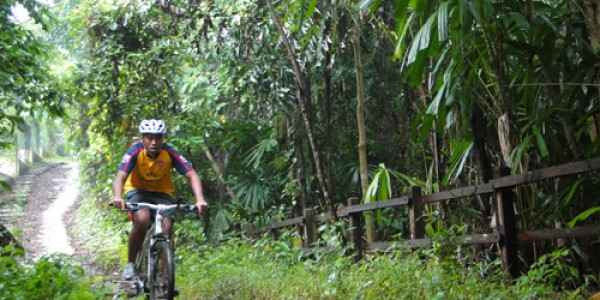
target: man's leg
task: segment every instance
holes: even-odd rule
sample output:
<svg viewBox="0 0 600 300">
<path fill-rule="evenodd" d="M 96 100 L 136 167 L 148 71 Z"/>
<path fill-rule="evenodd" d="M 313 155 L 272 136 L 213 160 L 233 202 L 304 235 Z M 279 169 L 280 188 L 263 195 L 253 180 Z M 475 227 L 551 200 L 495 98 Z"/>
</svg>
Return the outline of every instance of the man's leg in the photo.
<svg viewBox="0 0 600 300">
<path fill-rule="evenodd" d="M 172 220 L 168 217 L 164 217 L 166 218 L 163 218 L 162 226 L 163 232 L 167 233 L 169 237 L 173 236 L 171 234 Z"/>
<path fill-rule="evenodd" d="M 146 208 L 134 212 L 133 217 L 133 227 L 129 237 L 128 258 L 128 262 L 134 263 L 137 256 L 143 244 L 146 232 L 151 222 L 151 216 L 149 210 Z"/>
</svg>

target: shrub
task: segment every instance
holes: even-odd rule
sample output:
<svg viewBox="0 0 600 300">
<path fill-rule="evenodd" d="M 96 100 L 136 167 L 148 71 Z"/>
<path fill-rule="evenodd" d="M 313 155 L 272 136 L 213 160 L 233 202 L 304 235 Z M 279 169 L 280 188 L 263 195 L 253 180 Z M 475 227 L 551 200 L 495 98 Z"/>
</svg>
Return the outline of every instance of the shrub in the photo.
<svg viewBox="0 0 600 300">
<path fill-rule="evenodd" d="M 32 265 L 27 265 L 19 262 L 14 252 L 9 249 L 2 250 L 6 255 L 0 256 L 0 299 L 24 299 L 28 300 L 63 299 L 76 299 L 80 300 L 95 299 L 101 299 L 100 295 L 96 292 L 92 290 L 90 281 L 84 277 L 84 273 L 82 268 L 75 265 L 64 257 L 58 256 L 46 257 L 42 258 Z"/>
</svg>

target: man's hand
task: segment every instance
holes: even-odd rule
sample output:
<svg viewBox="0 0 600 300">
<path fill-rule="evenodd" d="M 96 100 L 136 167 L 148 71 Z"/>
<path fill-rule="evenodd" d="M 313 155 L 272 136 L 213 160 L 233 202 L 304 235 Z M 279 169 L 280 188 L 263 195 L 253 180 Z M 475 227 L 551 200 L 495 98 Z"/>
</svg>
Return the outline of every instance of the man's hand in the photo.
<svg viewBox="0 0 600 300">
<path fill-rule="evenodd" d="M 204 198 L 202 190 L 202 186 L 198 174 L 192 169 L 185 173 L 189 180 L 190 185 L 192 189 L 196 203 L 197 211 L 199 217 L 205 211 L 208 205 Z"/>
<path fill-rule="evenodd" d="M 206 209 L 208 205 L 205 201 L 198 201 L 196 204 L 198 215 L 199 216 L 203 215 L 202 214 Z"/>
<path fill-rule="evenodd" d="M 113 200 L 113 205 L 118 208 L 120 209 L 124 209 L 124 200 L 120 197 L 114 197 Z"/>
</svg>

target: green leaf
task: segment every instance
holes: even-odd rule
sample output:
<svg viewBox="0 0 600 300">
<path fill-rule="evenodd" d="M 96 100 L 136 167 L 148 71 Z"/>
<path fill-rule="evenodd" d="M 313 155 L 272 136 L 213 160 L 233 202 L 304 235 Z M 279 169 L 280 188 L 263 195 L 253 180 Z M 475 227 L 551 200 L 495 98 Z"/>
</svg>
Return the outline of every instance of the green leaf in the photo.
<svg viewBox="0 0 600 300">
<path fill-rule="evenodd" d="M 524 154 L 531 146 L 531 137 L 532 136 L 528 135 L 524 138 L 523 138 L 522 142 L 516 146 L 513 150 L 511 154 L 511 162 L 513 166 L 519 166 Z M 517 168 L 513 168 L 513 172 L 517 171 Z"/>
<path fill-rule="evenodd" d="M 579 222 L 584 221 L 594 214 L 600 212 L 600 206 L 598 206 L 586 210 L 575 217 L 575 218 L 568 222 L 568 226 L 572 228 Z"/>
<path fill-rule="evenodd" d="M 437 117 L 439 110 L 441 101 L 445 95 L 449 94 L 446 92 L 450 89 L 452 77 L 451 77 L 454 66 L 454 61 L 452 60 L 444 72 L 442 85 L 438 90 L 434 99 L 428 108 L 426 112 L 427 114 L 436 115 Z"/>
<path fill-rule="evenodd" d="M 391 173 L 394 177 L 404 181 L 410 186 L 417 186 L 422 188 L 425 187 L 426 183 L 419 179 L 414 177 L 409 176 L 405 174 L 398 172 L 391 172 Z"/>
<path fill-rule="evenodd" d="M 452 181 L 456 180 L 461 173 L 474 145 L 472 141 L 460 141 L 452 144 L 452 155 L 450 159 L 451 165 L 449 171 L 444 180 L 445 185 L 452 182 Z"/>
<path fill-rule="evenodd" d="M 544 139 L 538 127 L 537 126 L 532 128 L 535 135 L 538 148 L 543 158 L 547 158 L 549 155 L 548 149 Z"/>
<path fill-rule="evenodd" d="M 2 192 L 7 191 L 11 191 L 12 189 L 11 185 L 6 181 L 2 179 L 0 179 L 0 191 Z"/>
<path fill-rule="evenodd" d="M 373 11 L 377 9 L 381 5 L 382 1 L 383 0 L 363 0 L 359 5 L 359 9 L 360 11 L 364 11 L 368 10 Z"/>
<path fill-rule="evenodd" d="M 412 23 L 415 18 L 414 19 L 414 14 L 411 14 L 403 23 L 399 23 L 398 26 L 397 32 L 399 33 L 399 36 L 394 53 L 394 58 L 399 59 L 401 59 L 404 55 L 405 50 L 406 52 L 406 44 L 408 29 Z"/>
<path fill-rule="evenodd" d="M 573 184 L 569 187 L 568 191 L 562 200 L 562 205 L 566 207 L 566 206 L 570 205 L 573 198 L 575 194 L 579 189 L 580 186 L 583 181 L 583 178 L 580 178 Z"/>
<path fill-rule="evenodd" d="M 406 27 L 407 21 L 412 14 L 409 17 L 408 13 L 407 15 L 408 9 L 409 0 L 395 0 L 394 3 L 394 15 L 396 23 L 396 27 L 395 29 L 397 34 L 400 35 L 404 31 Z"/>
<path fill-rule="evenodd" d="M 374 176 L 372 181 L 369 185 L 364 201 L 365 203 L 369 203 L 375 201 L 379 201 L 391 199 L 392 191 L 389 172 L 384 164 L 380 164 Z"/>
<path fill-rule="evenodd" d="M 422 26 L 414 38 L 409 51 L 407 59 L 407 65 L 409 65 L 416 61 L 418 53 L 423 50 L 429 48 L 432 26 L 435 19 L 436 15 L 432 14 L 427 20 L 425 24 Z"/>
<path fill-rule="evenodd" d="M 447 87 L 447 82 L 444 81 L 441 86 L 438 90 L 434 99 L 430 104 L 426 112 L 428 114 L 433 115 L 437 115 L 439 110 L 439 107 L 441 100 L 443 97 Z"/>
<path fill-rule="evenodd" d="M 304 19 L 306 19 L 312 17 L 313 13 L 315 12 L 318 1 L 316 0 L 311 0 L 306 11 L 304 15 Z"/>
<path fill-rule="evenodd" d="M 448 37 L 448 16 L 449 4 L 448 2 L 444 2 L 439 6 L 438 11 L 438 25 L 438 37 L 439 41 L 445 41 Z"/>
</svg>

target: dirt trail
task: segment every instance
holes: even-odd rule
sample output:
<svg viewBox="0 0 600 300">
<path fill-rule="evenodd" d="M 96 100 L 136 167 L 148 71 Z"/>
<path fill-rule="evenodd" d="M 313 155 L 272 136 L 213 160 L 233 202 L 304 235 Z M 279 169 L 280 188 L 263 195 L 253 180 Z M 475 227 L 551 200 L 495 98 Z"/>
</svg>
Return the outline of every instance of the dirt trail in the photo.
<svg viewBox="0 0 600 300">
<path fill-rule="evenodd" d="M 76 218 L 77 210 L 81 202 L 79 179 L 79 166 L 75 163 L 40 163 L 31 173 L 16 177 L 12 192 L 0 194 L 0 222 L 17 234 L 17 239 L 25 250 L 25 260 L 34 261 L 43 256 L 58 254 L 69 256 L 83 267 L 87 276 L 95 277 L 97 281 L 93 285 L 101 290 L 114 291 L 106 296 L 118 295 L 118 286 L 113 284 L 119 277 L 118 270 L 106 270 L 96 265 L 93 254 L 84 247 L 84 243 L 73 230 L 77 223 Z"/>
<path fill-rule="evenodd" d="M 19 222 L 19 226 L 22 230 L 21 240 L 26 251 L 26 257 L 30 259 L 36 259 L 42 256 L 58 253 L 72 255 L 74 251 L 69 239 L 64 221 L 65 213 L 76 201 L 78 194 L 78 166 L 73 163 L 68 164 L 57 164 L 52 166 L 46 171 L 32 178 L 28 200 L 24 215 Z"/>
<path fill-rule="evenodd" d="M 70 208 L 74 205 L 78 198 L 79 191 L 78 172 L 78 166 L 75 164 L 69 164 L 65 176 L 56 177 L 52 180 L 59 186 L 60 191 L 48 209 L 44 212 L 41 227 L 41 243 L 44 249 L 43 254 L 61 253 L 70 255 L 74 253 L 65 225 L 65 215 Z"/>
<path fill-rule="evenodd" d="M 102 270 L 96 266 L 92 254 L 84 249 L 82 241 L 77 240 L 77 235 L 73 234 L 72 230 L 76 223 L 75 218 L 76 210 L 81 199 L 79 192 L 79 165 L 75 163 L 60 163 L 50 165 L 44 170 L 28 176 L 29 182 L 27 205 L 17 227 L 22 229 L 22 235 L 20 239 L 25 249 L 27 259 L 35 260 L 41 257 L 56 254 L 62 254 L 70 256 L 80 263 L 88 275 L 93 276 L 111 274 L 106 270 Z"/>
</svg>

